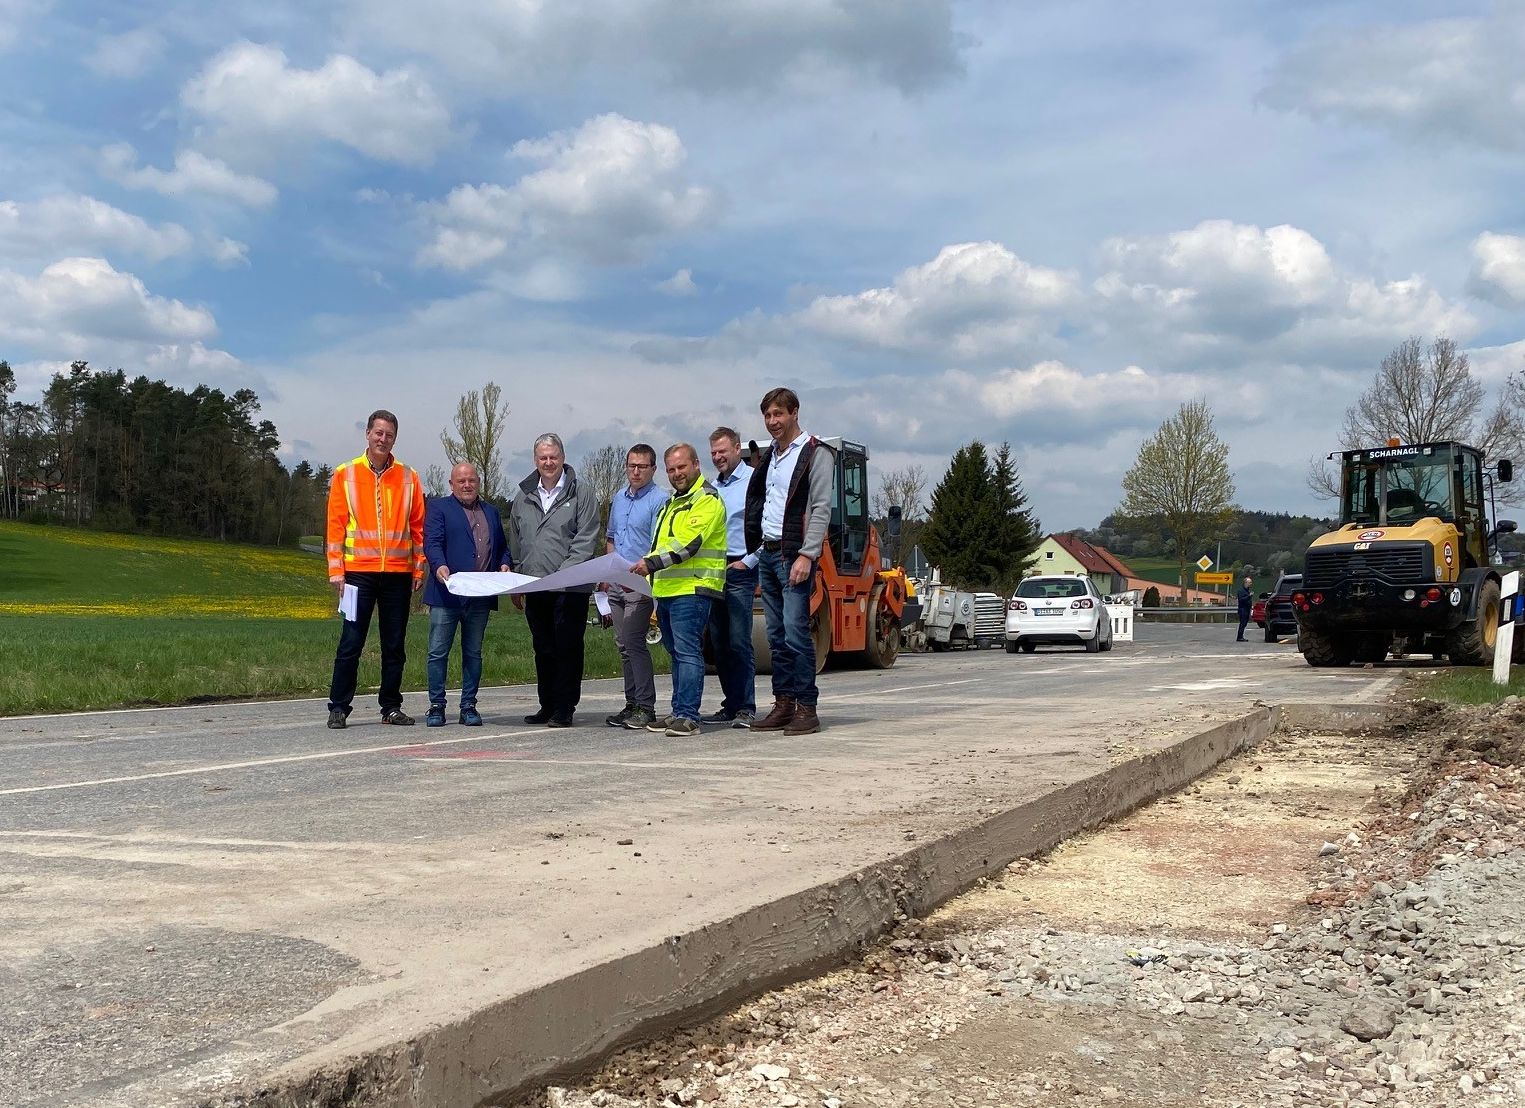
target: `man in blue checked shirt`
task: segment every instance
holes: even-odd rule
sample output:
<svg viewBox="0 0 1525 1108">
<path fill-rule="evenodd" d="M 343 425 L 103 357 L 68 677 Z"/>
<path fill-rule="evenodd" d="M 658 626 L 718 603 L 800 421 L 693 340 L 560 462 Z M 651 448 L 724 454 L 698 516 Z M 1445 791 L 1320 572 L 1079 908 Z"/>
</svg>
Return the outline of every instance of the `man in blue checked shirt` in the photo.
<svg viewBox="0 0 1525 1108">
<path fill-rule="evenodd" d="M 727 509 L 727 566 L 724 602 L 713 605 L 709 628 L 710 641 L 724 698 L 719 710 L 702 718 L 703 724 L 748 729 L 755 719 L 755 662 L 752 641 L 753 607 L 758 578 L 757 569 L 740 563 L 746 554 L 744 520 L 747 492 L 753 469 L 742 459 L 740 438 L 736 430 L 722 425 L 709 438 L 710 455 L 718 475 L 713 483 Z"/>
<path fill-rule="evenodd" d="M 654 672 L 646 635 L 654 609 L 653 598 L 612 585 L 607 588 L 617 646 L 621 657 L 626 705 L 622 711 L 606 718 L 607 725 L 641 731 L 656 720 Z M 626 456 L 627 487 L 613 496 L 606 536 L 606 550 L 632 563 L 640 561 L 652 548 L 655 522 L 670 493 L 654 485 L 656 454 L 652 446 L 642 443 L 631 447 Z"/>
</svg>

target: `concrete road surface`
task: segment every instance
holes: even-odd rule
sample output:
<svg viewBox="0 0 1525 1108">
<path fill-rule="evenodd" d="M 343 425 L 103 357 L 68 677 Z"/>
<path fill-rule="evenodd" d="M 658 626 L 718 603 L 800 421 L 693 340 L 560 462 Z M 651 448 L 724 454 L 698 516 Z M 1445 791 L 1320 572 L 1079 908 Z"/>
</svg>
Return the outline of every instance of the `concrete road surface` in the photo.
<svg viewBox="0 0 1525 1108">
<path fill-rule="evenodd" d="M 1288 646 L 1233 642 L 1233 627 L 1139 625 L 1137 642 L 1097 656 L 1064 649 L 1012 656 L 998 650 L 906 656 L 890 671 L 833 671 L 822 677 L 822 733 L 797 740 L 720 728 L 686 741 L 607 728 L 602 718 L 623 705 L 618 681 L 588 682 L 575 729 L 547 730 L 520 722 L 536 706 L 526 686 L 485 691 L 483 728 L 385 728 L 362 700 L 347 731 L 327 731 L 321 701 L 254 703 L 0 720 L 0 1104 L 185 1104 L 395 1043 L 575 972 L 896 855 L 908 841 L 925 841 L 1268 702 L 1383 699 L 1399 677 L 1394 667 L 1315 672 Z"/>
</svg>

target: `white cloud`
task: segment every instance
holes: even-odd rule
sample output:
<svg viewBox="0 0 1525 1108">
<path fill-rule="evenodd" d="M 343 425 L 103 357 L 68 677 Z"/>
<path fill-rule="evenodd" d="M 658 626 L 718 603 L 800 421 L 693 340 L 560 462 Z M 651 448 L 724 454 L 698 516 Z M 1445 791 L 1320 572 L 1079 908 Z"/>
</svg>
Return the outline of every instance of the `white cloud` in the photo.
<svg viewBox="0 0 1525 1108">
<path fill-rule="evenodd" d="M 674 297 L 687 297 L 697 295 L 698 291 L 689 268 L 682 268 L 675 272 L 671 277 L 655 283 L 654 287 L 658 291 Z"/>
<path fill-rule="evenodd" d="M 209 251 L 212 258 L 218 265 L 226 267 L 248 265 L 247 255 L 248 244 L 227 237 L 223 237 L 209 243 Z"/>
<path fill-rule="evenodd" d="M 587 121 L 575 130 L 557 132 L 542 139 L 517 142 L 512 156 L 543 166 L 511 184 L 460 185 L 441 202 L 424 205 L 425 214 L 435 227 L 434 239 L 421 253 L 422 262 L 453 269 L 472 269 L 507 255 L 515 264 L 546 254 L 606 265 L 633 261 L 649 241 L 682 232 L 708 219 L 717 207 L 711 190 L 687 183 L 684 174 L 686 152 L 676 132 L 668 127 L 607 114 Z"/>
<path fill-rule="evenodd" d="M 1497 346 L 1471 348 L 1467 352 L 1470 366 L 1478 379 L 1490 385 L 1497 385 L 1512 375 L 1525 372 L 1525 339 Z"/>
<path fill-rule="evenodd" d="M 0 50 L 8 49 L 19 40 L 22 29 L 33 16 L 43 13 L 50 5 L 49 0 L 0 0 Z"/>
<path fill-rule="evenodd" d="M 166 44 L 162 34 L 150 28 L 138 28 L 126 32 L 101 38 L 85 58 L 85 64 L 99 76 L 117 78 L 132 78 L 141 75 L 163 55 Z"/>
<path fill-rule="evenodd" d="M 416 166 L 431 164 L 438 150 L 452 139 L 448 109 L 427 81 L 415 70 L 406 66 L 379 74 L 343 53 L 331 56 L 317 70 L 292 67 L 281 49 L 243 41 L 222 51 L 182 88 L 180 99 L 184 108 L 207 121 L 211 140 L 224 155 L 242 160 L 272 157 L 290 143 L 317 139 L 338 143 L 377 160 Z"/>
<path fill-rule="evenodd" d="M 173 170 L 164 170 L 150 166 L 136 167 L 136 152 L 131 145 L 123 143 L 104 147 L 101 152 L 102 170 L 109 178 L 129 188 L 150 190 L 169 196 L 200 194 L 226 198 L 248 207 L 268 207 L 279 195 L 274 185 L 256 176 L 236 172 L 224 162 L 193 150 L 177 151 Z"/>
<path fill-rule="evenodd" d="M 498 89 L 570 84 L 589 72 L 603 78 L 620 70 L 705 92 L 878 83 L 914 93 L 942 83 L 962 71 L 950 0 L 736 0 L 723 4 L 696 4 L 688 0 L 558 0 L 554 3 L 519 1 L 483 5 L 469 0 L 440 0 L 425 6 L 409 0 L 352 0 L 350 11 L 361 36 L 433 56 L 454 73 Z"/>
<path fill-rule="evenodd" d="M 1275 69 L 1261 99 L 1277 108 L 1300 112 L 1316 119 L 1358 124 L 1448 144 L 1478 144 L 1508 151 L 1525 150 L 1525 72 L 1519 61 L 1525 54 L 1525 7 L 1502 2 L 1488 16 L 1322 31 L 1287 54 Z"/>
<path fill-rule="evenodd" d="M 819 296 L 793 318 L 814 333 L 863 346 L 910 351 L 939 351 L 958 359 L 976 359 L 1006 353 L 1051 332 L 1060 314 L 1075 303 L 1079 287 L 1074 274 L 1026 263 L 999 242 L 979 242 L 945 246 L 932 261 L 900 272 L 891 287 L 875 288 L 851 295 Z"/>
<path fill-rule="evenodd" d="M 134 274 L 118 271 L 102 258 L 69 257 L 50 264 L 35 277 L 0 269 L 0 336 L 51 353 L 66 349 L 71 355 L 89 338 L 145 343 L 195 342 L 215 335 L 218 327 L 207 309 L 151 294 Z"/>
<path fill-rule="evenodd" d="M 174 223 L 154 225 L 92 197 L 66 194 L 28 202 L 0 201 L 0 255 L 12 260 L 54 258 L 63 253 L 121 252 L 155 261 L 192 252 L 196 242 L 186 228 Z"/>
<path fill-rule="evenodd" d="M 1449 302 L 1421 276 L 1389 281 L 1341 272 L 1318 240 L 1302 229 L 1284 225 L 1267 229 L 1211 219 L 1179 233 L 1110 239 L 1101 250 L 1104 271 L 1093 284 L 1099 300 L 1097 321 L 1114 339 L 1142 346 L 1164 358 L 1242 363 L 1249 356 L 1270 359 L 1324 359 L 1328 365 L 1384 353 L 1393 343 L 1412 333 L 1448 334 L 1463 339 L 1475 329 L 1475 322 L 1462 305 Z"/>
<path fill-rule="evenodd" d="M 1477 296 L 1509 308 L 1525 308 L 1525 237 L 1489 232 L 1477 236 L 1472 245 L 1474 263 L 1468 288 Z"/>
</svg>

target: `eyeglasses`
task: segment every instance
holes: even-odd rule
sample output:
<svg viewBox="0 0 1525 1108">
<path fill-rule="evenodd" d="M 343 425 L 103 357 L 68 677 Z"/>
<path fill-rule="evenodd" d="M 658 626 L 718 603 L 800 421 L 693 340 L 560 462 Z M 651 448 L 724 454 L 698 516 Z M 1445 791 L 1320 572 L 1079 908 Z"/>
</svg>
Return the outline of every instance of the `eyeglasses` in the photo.
<svg viewBox="0 0 1525 1108">
<path fill-rule="evenodd" d="M 654 468 L 654 463 L 626 463 L 625 468 L 628 470 L 640 470 Z"/>
</svg>

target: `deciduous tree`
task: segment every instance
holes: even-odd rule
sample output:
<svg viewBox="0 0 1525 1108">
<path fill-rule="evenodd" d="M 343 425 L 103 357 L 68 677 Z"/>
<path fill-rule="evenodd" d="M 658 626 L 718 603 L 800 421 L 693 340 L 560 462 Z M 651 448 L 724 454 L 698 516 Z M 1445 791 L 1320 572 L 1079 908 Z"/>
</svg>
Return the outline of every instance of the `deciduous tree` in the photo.
<svg viewBox="0 0 1525 1108">
<path fill-rule="evenodd" d="M 625 482 L 624 469 L 626 453 L 616 444 L 608 444 L 585 454 L 576 472 L 579 480 L 586 483 L 594 490 L 599 502 L 602 524 L 606 526 L 613 498 Z M 661 464 L 660 455 L 657 464 Z"/>
<path fill-rule="evenodd" d="M 1228 525 L 1233 515 L 1234 482 L 1228 466 L 1228 448 L 1215 433 L 1211 411 L 1205 400 L 1186 402 L 1142 444 L 1135 462 L 1123 478 L 1123 499 L 1117 513 L 1131 521 L 1156 522 L 1170 539 L 1178 561 L 1183 603 L 1186 595 L 1186 566 L 1201 543 Z"/>
<path fill-rule="evenodd" d="M 479 496 L 496 501 L 503 492 L 504 481 L 501 448 L 510 409 L 509 403 L 502 400 L 500 387 L 489 381 L 480 392 L 472 389 L 460 398 L 454 420 L 455 435 L 441 431 L 440 441 L 452 465 L 463 461 L 475 463 L 480 475 Z"/>
</svg>

